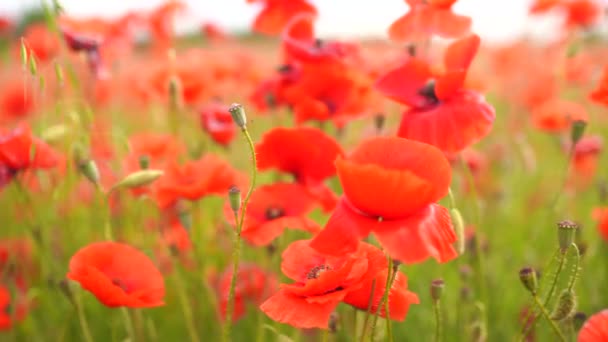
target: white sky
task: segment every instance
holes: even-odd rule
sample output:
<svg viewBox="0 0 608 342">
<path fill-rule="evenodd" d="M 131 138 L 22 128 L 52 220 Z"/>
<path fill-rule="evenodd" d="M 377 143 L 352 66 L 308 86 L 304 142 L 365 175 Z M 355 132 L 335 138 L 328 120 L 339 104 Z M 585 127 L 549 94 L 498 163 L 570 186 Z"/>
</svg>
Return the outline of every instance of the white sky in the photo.
<svg viewBox="0 0 608 342">
<path fill-rule="evenodd" d="M 385 36 L 387 29 L 391 22 L 406 12 L 407 8 L 404 0 L 311 0 L 317 5 L 320 15 L 317 27 L 320 36 L 339 36 L 368 35 Z M 487 40 L 500 41 L 512 39 L 526 32 L 539 36 L 553 31 L 557 22 L 556 18 L 532 20 L 527 15 L 527 10 L 532 0 L 460 0 L 454 7 L 454 12 L 471 16 L 473 20 L 473 30 Z M 247 4 L 245 0 L 185 0 L 191 11 L 177 22 L 180 29 L 197 28 L 201 21 L 212 21 L 227 29 L 247 30 L 260 5 Z M 76 16 L 99 16 L 110 17 L 118 15 L 128 10 L 141 9 L 151 9 L 165 0 L 61 0 L 60 2 L 68 14 Z M 0 14 L 15 16 L 26 9 L 39 4 L 42 0 L 0 0 Z"/>
</svg>

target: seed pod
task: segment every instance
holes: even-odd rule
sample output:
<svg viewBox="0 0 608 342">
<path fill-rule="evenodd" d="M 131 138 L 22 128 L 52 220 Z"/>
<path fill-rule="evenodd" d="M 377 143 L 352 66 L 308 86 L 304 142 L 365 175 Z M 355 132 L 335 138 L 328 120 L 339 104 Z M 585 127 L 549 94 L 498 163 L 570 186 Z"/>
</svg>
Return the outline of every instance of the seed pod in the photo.
<svg viewBox="0 0 608 342">
<path fill-rule="evenodd" d="M 231 208 L 235 213 L 239 211 L 241 204 L 241 193 L 238 187 L 234 186 L 232 186 L 229 190 L 229 203 Z"/>
<path fill-rule="evenodd" d="M 566 220 L 561 221 L 557 224 L 558 228 L 558 238 L 561 254 L 565 253 L 574 241 L 576 231 L 578 228 L 578 224 L 572 221 Z"/>
<path fill-rule="evenodd" d="M 245 129 L 247 120 L 245 112 L 243 106 L 239 104 L 234 103 L 229 107 L 229 111 L 232 116 L 233 120 L 236 124 L 236 125 L 242 129 Z"/>
<path fill-rule="evenodd" d="M 556 304 L 556 306 L 551 315 L 550 319 L 557 321 L 561 321 L 567 318 L 573 314 L 576 308 L 576 297 L 573 291 L 569 289 L 565 289 L 560 295 Z"/>
<path fill-rule="evenodd" d="M 536 294 L 536 292 L 538 288 L 538 283 L 536 271 L 533 268 L 527 267 L 520 270 L 519 275 L 520 279 L 522 283 L 532 294 Z"/>
<path fill-rule="evenodd" d="M 431 296 L 431 298 L 435 301 L 439 301 L 442 295 L 445 285 L 444 281 L 441 279 L 436 279 L 431 282 L 430 290 Z"/>
</svg>

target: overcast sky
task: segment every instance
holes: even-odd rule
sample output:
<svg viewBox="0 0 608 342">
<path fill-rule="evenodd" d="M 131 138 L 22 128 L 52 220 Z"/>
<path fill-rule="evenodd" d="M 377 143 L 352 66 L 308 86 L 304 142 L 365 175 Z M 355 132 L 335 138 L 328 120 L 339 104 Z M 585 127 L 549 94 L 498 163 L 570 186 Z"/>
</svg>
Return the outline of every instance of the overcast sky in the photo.
<svg viewBox="0 0 608 342">
<path fill-rule="evenodd" d="M 320 36 L 386 35 L 387 28 L 392 21 L 406 12 L 407 8 L 404 0 L 312 0 L 318 7 L 320 14 L 317 28 Z M 455 12 L 473 17 L 473 30 L 484 38 L 495 41 L 509 40 L 527 32 L 534 32 L 537 36 L 552 31 L 557 21 L 555 17 L 541 20 L 532 20 L 527 17 L 527 10 L 532 0 L 460 0 L 454 7 Z M 183 29 L 195 27 L 202 21 L 212 21 L 229 30 L 247 30 L 260 5 L 247 4 L 245 0 L 186 0 L 190 9 L 189 13 L 178 21 L 178 25 Z M 76 16 L 99 16 L 110 17 L 119 15 L 129 10 L 144 10 L 153 8 L 165 0 L 61 0 L 60 2 L 68 14 Z M 42 0 L 0 0 L 0 14 L 14 16 L 33 6 L 39 5 Z"/>
</svg>

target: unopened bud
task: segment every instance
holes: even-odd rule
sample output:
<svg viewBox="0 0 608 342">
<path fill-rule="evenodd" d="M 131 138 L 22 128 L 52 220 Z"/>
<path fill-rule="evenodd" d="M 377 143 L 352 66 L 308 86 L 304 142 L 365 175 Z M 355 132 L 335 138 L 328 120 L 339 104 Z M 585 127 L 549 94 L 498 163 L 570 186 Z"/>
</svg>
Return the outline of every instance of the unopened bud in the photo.
<svg viewBox="0 0 608 342">
<path fill-rule="evenodd" d="M 520 279 L 522 283 L 532 294 L 536 294 L 538 287 L 538 281 L 536 272 L 533 268 L 527 267 L 520 270 L 519 275 Z"/>
<path fill-rule="evenodd" d="M 587 315 L 583 312 L 576 312 L 573 316 L 573 322 L 575 331 L 577 331 L 581 329 L 587 319 Z"/>
<path fill-rule="evenodd" d="M 27 46 L 25 42 L 25 40 L 22 36 L 21 40 L 20 51 L 21 57 L 21 61 L 24 72 L 25 71 L 27 67 L 28 63 L 28 51 Z"/>
<path fill-rule="evenodd" d="M 100 176 L 98 168 L 94 160 L 89 159 L 85 161 L 79 165 L 79 169 L 85 177 L 95 185 L 99 184 Z"/>
<path fill-rule="evenodd" d="M 559 297 L 554 310 L 551 315 L 551 319 L 556 321 L 560 321 L 570 317 L 575 310 L 576 306 L 576 297 L 574 292 L 569 289 L 564 289 L 566 290 L 562 291 Z"/>
<path fill-rule="evenodd" d="M 229 111 L 232 116 L 233 120 L 236 124 L 236 125 L 242 129 L 245 129 L 247 120 L 246 116 L 245 111 L 242 105 L 234 103 L 229 107 Z"/>
<path fill-rule="evenodd" d="M 445 285 L 444 281 L 441 279 L 436 279 L 431 282 L 430 290 L 431 296 L 431 298 L 435 301 L 439 301 L 442 295 Z"/>
<path fill-rule="evenodd" d="M 239 211 L 241 204 L 241 193 L 238 187 L 234 186 L 232 186 L 229 190 L 229 203 L 231 208 L 235 213 Z"/>
<path fill-rule="evenodd" d="M 384 115 L 379 113 L 374 116 L 374 125 L 378 133 L 382 131 L 385 125 L 386 119 Z"/>
<path fill-rule="evenodd" d="M 29 70 L 32 76 L 36 76 L 37 74 L 37 65 L 36 60 L 34 54 L 30 54 L 29 59 Z"/>
<path fill-rule="evenodd" d="M 149 185 L 163 175 L 165 171 L 159 170 L 140 170 L 142 171 L 137 171 L 128 175 L 122 180 L 111 187 L 110 191 L 120 188 L 124 187 L 129 188 L 134 188 Z"/>
<path fill-rule="evenodd" d="M 466 242 L 465 239 L 465 228 L 464 221 L 460 212 L 457 208 L 452 208 L 450 211 L 451 216 L 457 238 L 456 243 L 456 248 L 459 254 L 463 254 L 465 251 Z"/>
<path fill-rule="evenodd" d="M 49 142 L 54 142 L 58 141 L 65 136 L 68 131 L 68 127 L 67 126 L 62 124 L 57 124 L 59 125 L 54 125 L 49 127 L 46 129 L 41 133 L 41 137 L 44 141 Z"/>
<path fill-rule="evenodd" d="M 587 122 L 582 120 L 576 120 L 572 122 L 571 133 L 571 140 L 572 146 L 576 145 L 583 135 L 587 125 Z"/>
<path fill-rule="evenodd" d="M 138 160 L 139 162 L 140 169 L 145 170 L 149 168 L 150 164 L 150 159 L 148 155 L 141 155 Z"/>
<path fill-rule="evenodd" d="M 558 228 L 558 238 L 561 254 L 565 253 L 572 244 L 574 240 L 578 226 L 575 222 L 567 220 L 563 220 L 557 224 Z"/>
<path fill-rule="evenodd" d="M 328 325 L 328 328 L 331 333 L 335 333 L 338 331 L 339 325 L 339 314 L 335 311 L 330 314 Z"/>
</svg>

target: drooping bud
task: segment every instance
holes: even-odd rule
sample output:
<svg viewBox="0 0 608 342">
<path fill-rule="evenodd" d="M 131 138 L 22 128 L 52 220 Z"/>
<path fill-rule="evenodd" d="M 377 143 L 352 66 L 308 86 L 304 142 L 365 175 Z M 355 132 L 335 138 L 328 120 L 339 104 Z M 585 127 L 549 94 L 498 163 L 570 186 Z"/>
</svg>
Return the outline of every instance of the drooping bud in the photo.
<svg viewBox="0 0 608 342">
<path fill-rule="evenodd" d="M 242 105 L 235 103 L 234 103 L 229 107 L 229 111 L 232 116 L 233 120 L 236 124 L 236 125 L 242 129 L 246 129 L 246 124 L 247 120 L 246 116 L 245 111 Z"/>
<path fill-rule="evenodd" d="M 331 333 L 335 333 L 338 331 L 339 325 L 339 314 L 335 311 L 330 314 L 328 325 L 328 328 Z"/>
<path fill-rule="evenodd" d="M 572 146 L 576 145 L 583 135 L 587 125 L 587 122 L 582 120 L 576 120 L 572 122 L 571 133 L 571 140 Z"/>
<path fill-rule="evenodd" d="M 556 304 L 555 308 L 552 313 L 550 319 L 557 321 L 561 321 L 571 316 L 576 308 L 576 297 L 573 291 L 569 289 L 565 289 L 560 295 Z"/>
<path fill-rule="evenodd" d="M 536 272 L 533 268 L 527 267 L 520 270 L 519 275 L 520 279 L 522 283 L 532 294 L 536 294 L 538 287 L 538 281 Z"/>
<path fill-rule="evenodd" d="M 587 319 L 587 315 L 583 312 L 577 312 L 573 315 L 572 319 L 573 318 L 574 327 L 575 331 L 576 331 L 580 330 Z"/>
<path fill-rule="evenodd" d="M 235 186 L 232 186 L 229 190 L 229 202 L 230 206 L 233 211 L 233 212 L 238 213 L 239 210 L 241 205 L 241 193 L 239 188 Z"/>
<path fill-rule="evenodd" d="M 439 301 L 441 298 L 445 285 L 444 281 L 441 279 L 436 279 L 431 282 L 430 290 L 431 296 L 431 298 L 435 301 Z"/>
<path fill-rule="evenodd" d="M 574 241 L 575 235 L 578 228 L 578 224 L 572 221 L 565 220 L 557 223 L 558 229 L 558 239 L 561 253 L 563 254 L 567 252 L 568 248 L 571 246 Z"/>
<path fill-rule="evenodd" d="M 30 54 L 28 63 L 29 67 L 29 70 L 32 76 L 36 76 L 37 74 L 37 63 L 34 54 Z"/>
<path fill-rule="evenodd" d="M 465 251 L 466 242 L 465 239 L 465 228 L 464 221 L 460 212 L 457 208 L 452 208 L 450 211 L 451 216 L 455 231 L 457 237 L 456 244 L 456 249 L 461 256 Z"/>
<path fill-rule="evenodd" d="M 139 156 L 138 160 L 140 168 L 140 169 L 145 170 L 149 168 L 150 164 L 150 159 L 148 155 L 143 155 Z"/>
<path fill-rule="evenodd" d="M 122 180 L 111 187 L 110 192 L 116 189 L 121 188 L 134 188 L 149 185 L 163 175 L 164 171 L 160 170 L 156 170 L 148 169 L 134 172 L 128 175 Z"/>
<path fill-rule="evenodd" d="M 84 149 L 81 145 L 75 145 L 73 148 L 73 156 L 75 164 L 80 173 L 81 173 L 90 181 L 95 185 L 99 185 L 100 176 L 98 168 L 95 162 L 86 156 Z"/>
</svg>

